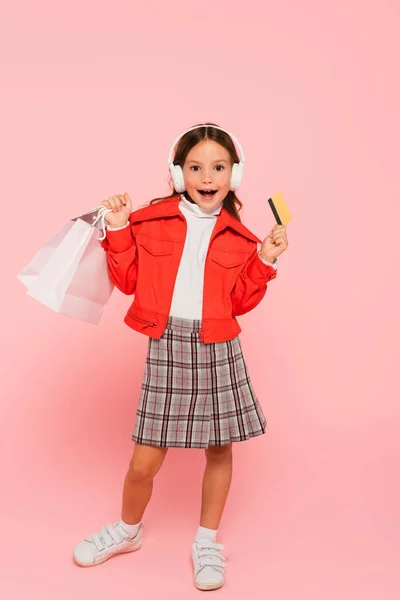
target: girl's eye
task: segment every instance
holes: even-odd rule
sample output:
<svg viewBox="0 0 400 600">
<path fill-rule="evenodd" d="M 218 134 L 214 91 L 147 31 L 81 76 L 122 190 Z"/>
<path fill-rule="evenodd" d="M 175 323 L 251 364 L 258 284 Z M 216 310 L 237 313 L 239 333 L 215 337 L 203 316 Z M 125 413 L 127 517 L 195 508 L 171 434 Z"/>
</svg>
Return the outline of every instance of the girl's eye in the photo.
<svg viewBox="0 0 400 600">
<path fill-rule="evenodd" d="M 199 168 L 198 165 L 194 165 L 189 168 L 191 169 L 195 169 Z M 217 165 L 216 168 L 224 169 L 225 167 L 222 165 Z"/>
</svg>

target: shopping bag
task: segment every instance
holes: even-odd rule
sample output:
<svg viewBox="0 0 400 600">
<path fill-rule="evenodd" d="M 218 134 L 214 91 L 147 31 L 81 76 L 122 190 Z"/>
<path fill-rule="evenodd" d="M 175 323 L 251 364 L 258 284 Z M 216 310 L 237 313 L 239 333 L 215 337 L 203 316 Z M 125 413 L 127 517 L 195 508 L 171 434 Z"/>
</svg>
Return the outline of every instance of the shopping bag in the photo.
<svg viewBox="0 0 400 600">
<path fill-rule="evenodd" d="M 16 277 L 28 288 L 35 280 L 68 233 L 78 218 L 88 223 L 91 223 L 99 229 L 104 228 L 101 224 L 102 217 L 111 210 L 102 206 L 98 206 L 79 216 L 71 219 L 49 240 L 44 244 L 34 256 L 31 261 Z M 105 235 L 98 239 L 100 240 L 104 239 Z"/>
<path fill-rule="evenodd" d="M 71 220 L 65 224 L 61 230 L 57 232 L 55 236 L 47 242 L 44 246 L 40 248 L 31 261 L 17 276 L 17 277 L 25 286 L 29 288 L 37 278 L 40 273 L 55 251 L 60 245 L 62 241 L 75 223 Z"/>
<path fill-rule="evenodd" d="M 114 286 L 109 276 L 106 253 L 99 242 L 105 238 L 105 227 L 104 216 L 111 210 L 101 206 L 72 219 L 50 240 L 39 250 L 27 267 L 18 274 L 18 279 L 27 286 L 27 294 L 56 312 L 74 318 L 97 324 L 112 293 Z M 103 228 L 103 237 L 98 237 L 99 228 Z"/>
</svg>

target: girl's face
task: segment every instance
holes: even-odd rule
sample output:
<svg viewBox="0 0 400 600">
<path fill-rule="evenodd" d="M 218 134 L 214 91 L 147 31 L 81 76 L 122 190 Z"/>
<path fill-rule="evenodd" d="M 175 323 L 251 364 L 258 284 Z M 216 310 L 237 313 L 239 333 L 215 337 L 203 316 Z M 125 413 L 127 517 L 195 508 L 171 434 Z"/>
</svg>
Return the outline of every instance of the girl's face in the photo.
<svg viewBox="0 0 400 600">
<path fill-rule="evenodd" d="M 212 209 L 224 200 L 230 189 L 231 174 L 232 170 L 231 165 L 231 159 L 228 151 L 221 145 L 215 141 L 206 139 L 198 143 L 189 151 L 182 169 L 186 190 L 192 200 L 203 209 Z M 216 191 L 212 194 L 204 195 L 205 190 Z"/>
</svg>

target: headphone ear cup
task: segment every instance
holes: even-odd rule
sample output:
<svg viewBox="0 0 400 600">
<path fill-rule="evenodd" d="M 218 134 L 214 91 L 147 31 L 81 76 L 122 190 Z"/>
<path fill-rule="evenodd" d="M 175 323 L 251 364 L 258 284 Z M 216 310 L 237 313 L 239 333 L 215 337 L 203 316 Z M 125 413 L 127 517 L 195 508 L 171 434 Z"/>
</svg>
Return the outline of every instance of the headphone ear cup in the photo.
<svg viewBox="0 0 400 600">
<path fill-rule="evenodd" d="M 183 173 L 180 165 L 175 165 L 171 162 L 169 166 L 174 185 L 174 187 L 178 193 L 181 193 L 185 191 L 185 187 Z"/>
<path fill-rule="evenodd" d="M 239 163 L 233 163 L 232 168 L 231 181 L 230 190 L 232 191 L 236 191 L 240 187 L 242 179 L 243 173 L 243 163 L 241 162 Z"/>
</svg>

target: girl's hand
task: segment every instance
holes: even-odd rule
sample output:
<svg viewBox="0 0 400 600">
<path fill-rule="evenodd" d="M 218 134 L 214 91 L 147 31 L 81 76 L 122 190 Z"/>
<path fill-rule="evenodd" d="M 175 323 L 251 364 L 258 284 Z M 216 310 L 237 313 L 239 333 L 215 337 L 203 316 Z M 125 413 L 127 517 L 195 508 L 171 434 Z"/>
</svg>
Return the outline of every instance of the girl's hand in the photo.
<svg viewBox="0 0 400 600">
<path fill-rule="evenodd" d="M 102 201 L 99 205 L 113 210 L 113 212 L 107 213 L 105 216 L 105 221 L 112 227 L 120 227 L 124 225 L 129 221 L 129 217 L 132 211 L 132 204 L 129 196 L 126 192 L 124 195 L 114 195 L 114 196 Z"/>
<path fill-rule="evenodd" d="M 280 254 L 286 250 L 288 246 L 288 242 L 286 234 L 286 226 L 276 224 L 273 228 L 268 236 L 263 241 L 260 249 L 261 255 L 267 262 L 273 262 Z"/>
</svg>

